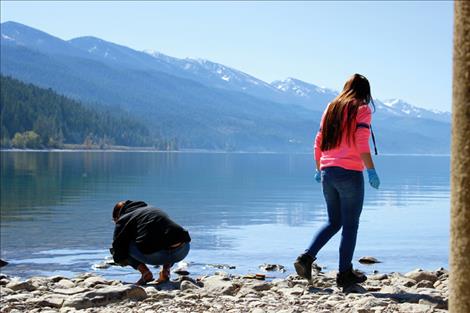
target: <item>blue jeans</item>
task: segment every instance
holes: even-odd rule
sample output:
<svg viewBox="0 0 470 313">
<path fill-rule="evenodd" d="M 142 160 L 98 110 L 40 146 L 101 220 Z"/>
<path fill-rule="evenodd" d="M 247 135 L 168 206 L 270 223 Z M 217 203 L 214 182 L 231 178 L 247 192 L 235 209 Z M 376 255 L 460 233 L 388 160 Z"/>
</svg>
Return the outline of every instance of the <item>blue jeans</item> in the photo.
<svg viewBox="0 0 470 313">
<path fill-rule="evenodd" d="M 321 171 L 323 192 L 327 205 L 328 221 L 315 236 L 310 246 L 306 252 L 314 258 L 321 248 L 342 228 L 342 234 L 339 252 L 339 271 L 342 272 L 347 270 L 352 267 L 352 260 L 355 248 L 360 216 L 362 211 L 364 196 L 364 180 L 362 172 L 358 171 L 349 170 L 339 167 L 328 167 Z"/>
<path fill-rule="evenodd" d="M 129 254 L 128 261 L 131 266 L 136 269 L 139 264 L 161 265 L 168 264 L 173 265 L 173 264 L 182 260 L 186 257 L 189 252 L 190 248 L 190 243 L 184 243 L 180 246 L 176 248 L 172 249 L 166 249 L 157 251 L 153 253 L 147 254 L 143 254 L 138 248 L 135 242 L 131 242 L 129 246 Z"/>
</svg>

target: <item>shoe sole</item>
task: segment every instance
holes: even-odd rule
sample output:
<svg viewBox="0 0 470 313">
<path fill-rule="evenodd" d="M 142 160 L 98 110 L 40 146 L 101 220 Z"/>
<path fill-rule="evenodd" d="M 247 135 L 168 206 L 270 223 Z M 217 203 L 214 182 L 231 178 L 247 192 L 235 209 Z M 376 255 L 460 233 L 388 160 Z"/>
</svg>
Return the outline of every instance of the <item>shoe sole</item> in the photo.
<svg viewBox="0 0 470 313">
<path fill-rule="evenodd" d="M 306 272 L 304 268 L 300 263 L 296 262 L 294 263 L 294 267 L 296 271 L 296 272 L 299 276 L 309 280 L 311 279 L 311 277 L 307 277 Z"/>
</svg>

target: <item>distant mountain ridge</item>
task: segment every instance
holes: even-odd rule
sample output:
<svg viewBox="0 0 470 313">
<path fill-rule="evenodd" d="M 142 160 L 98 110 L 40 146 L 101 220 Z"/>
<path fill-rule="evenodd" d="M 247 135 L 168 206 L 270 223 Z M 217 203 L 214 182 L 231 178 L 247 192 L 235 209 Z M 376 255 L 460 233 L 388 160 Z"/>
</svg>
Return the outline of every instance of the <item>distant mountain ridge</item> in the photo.
<svg viewBox="0 0 470 313">
<path fill-rule="evenodd" d="M 238 150 L 282 150 L 309 151 L 313 134 L 318 126 L 319 118 L 327 103 L 336 96 L 338 92 L 291 78 L 267 83 L 250 75 L 224 65 L 205 60 L 179 59 L 153 51 L 138 51 L 94 37 L 81 37 L 65 41 L 29 27 L 13 22 L 1 23 L 2 73 L 46 87 L 87 102 L 97 102 L 120 107 L 136 114 L 152 124 L 158 120 L 158 133 L 186 138 L 181 141 L 183 147 Z M 383 151 L 423 153 L 430 152 L 448 152 L 450 132 L 450 114 L 446 112 L 435 112 L 415 107 L 404 102 L 375 100 L 377 110 L 374 120 L 376 132 L 387 136 L 381 146 Z M 440 132 L 424 133 L 420 130 L 400 127 L 401 123 L 407 124 L 410 119 L 418 120 L 424 129 L 435 128 Z M 389 136 L 412 139 L 418 136 L 417 143 L 397 142 Z"/>
</svg>

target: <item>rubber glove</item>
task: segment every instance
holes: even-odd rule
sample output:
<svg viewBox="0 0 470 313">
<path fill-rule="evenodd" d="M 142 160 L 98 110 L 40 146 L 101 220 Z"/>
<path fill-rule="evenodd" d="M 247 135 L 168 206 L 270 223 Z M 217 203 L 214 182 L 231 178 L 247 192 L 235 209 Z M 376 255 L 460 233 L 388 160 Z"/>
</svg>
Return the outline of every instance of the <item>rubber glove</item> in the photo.
<svg viewBox="0 0 470 313">
<path fill-rule="evenodd" d="M 375 169 L 373 168 L 369 169 L 367 169 L 368 176 L 371 187 L 378 189 L 380 185 L 380 180 L 377 174 Z"/>
<path fill-rule="evenodd" d="M 318 170 L 317 169 L 314 177 L 316 182 L 320 183 L 321 181 L 321 172 Z"/>
</svg>

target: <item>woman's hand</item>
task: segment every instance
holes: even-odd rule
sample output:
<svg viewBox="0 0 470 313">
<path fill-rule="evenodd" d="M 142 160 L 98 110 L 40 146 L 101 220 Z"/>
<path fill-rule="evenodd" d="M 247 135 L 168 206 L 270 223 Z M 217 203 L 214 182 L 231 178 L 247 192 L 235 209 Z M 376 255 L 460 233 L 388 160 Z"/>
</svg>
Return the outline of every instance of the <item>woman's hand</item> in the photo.
<svg viewBox="0 0 470 313">
<path fill-rule="evenodd" d="M 371 169 L 367 169 L 368 176 L 369 178 L 369 182 L 372 187 L 376 189 L 378 189 L 380 185 L 380 180 L 377 174 L 375 169 L 373 168 L 369 168 Z"/>
<path fill-rule="evenodd" d="M 321 181 L 321 173 L 317 168 L 314 178 L 317 183 L 320 183 Z"/>
</svg>

